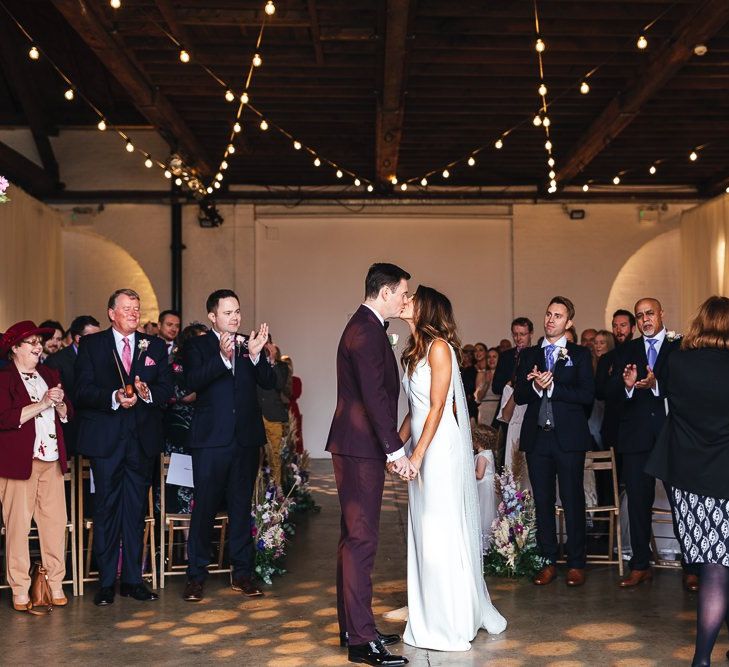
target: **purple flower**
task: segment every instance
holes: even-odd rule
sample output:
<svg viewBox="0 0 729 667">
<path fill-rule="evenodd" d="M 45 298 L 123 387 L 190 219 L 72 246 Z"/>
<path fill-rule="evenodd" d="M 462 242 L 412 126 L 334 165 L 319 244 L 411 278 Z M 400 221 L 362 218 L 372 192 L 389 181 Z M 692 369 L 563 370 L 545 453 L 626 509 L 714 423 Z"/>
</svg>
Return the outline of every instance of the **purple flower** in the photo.
<svg viewBox="0 0 729 667">
<path fill-rule="evenodd" d="M 3 195 L 9 186 L 9 182 L 5 177 L 1 176 L 0 177 L 0 195 Z"/>
</svg>

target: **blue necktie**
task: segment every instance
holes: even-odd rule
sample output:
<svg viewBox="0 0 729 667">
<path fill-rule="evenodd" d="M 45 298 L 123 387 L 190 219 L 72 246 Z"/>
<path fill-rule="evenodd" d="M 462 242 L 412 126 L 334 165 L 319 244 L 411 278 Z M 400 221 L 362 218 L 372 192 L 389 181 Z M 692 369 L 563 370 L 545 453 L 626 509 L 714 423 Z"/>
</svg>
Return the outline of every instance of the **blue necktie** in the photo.
<svg viewBox="0 0 729 667">
<path fill-rule="evenodd" d="M 650 345 L 647 353 L 648 364 L 651 369 L 654 369 L 658 353 L 655 346 L 659 339 L 650 339 L 650 338 L 645 341 Z"/>
<path fill-rule="evenodd" d="M 551 344 L 544 348 L 545 350 L 545 356 L 546 366 L 548 371 L 552 371 L 554 366 L 554 358 L 553 353 L 557 345 Z"/>
</svg>

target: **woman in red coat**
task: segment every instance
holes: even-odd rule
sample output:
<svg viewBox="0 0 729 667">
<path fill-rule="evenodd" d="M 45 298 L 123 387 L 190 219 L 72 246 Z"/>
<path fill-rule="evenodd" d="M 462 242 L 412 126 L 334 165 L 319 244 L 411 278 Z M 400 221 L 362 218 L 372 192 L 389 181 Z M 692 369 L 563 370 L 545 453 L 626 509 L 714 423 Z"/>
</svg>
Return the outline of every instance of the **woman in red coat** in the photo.
<svg viewBox="0 0 729 667">
<path fill-rule="evenodd" d="M 32 321 L 23 321 L 12 326 L 0 339 L 0 359 L 9 359 L 10 363 L 0 370 L 0 499 L 6 532 L 7 579 L 13 594 L 13 606 L 18 611 L 29 611 L 30 566 L 28 535 L 33 519 L 38 529 L 43 566 L 47 569 L 54 604 L 61 607 L 68 603 L 61 586 L 65 573 L 65 549 L 66 515 L 64 477 L 67 467 L 67 458 L 61 425 L 72 416 L 72 408 L 65 396 L 58 372 L 39 364 L 42 352 L 42 335 L 54 331 L 36 327 Z"/>
</svg>

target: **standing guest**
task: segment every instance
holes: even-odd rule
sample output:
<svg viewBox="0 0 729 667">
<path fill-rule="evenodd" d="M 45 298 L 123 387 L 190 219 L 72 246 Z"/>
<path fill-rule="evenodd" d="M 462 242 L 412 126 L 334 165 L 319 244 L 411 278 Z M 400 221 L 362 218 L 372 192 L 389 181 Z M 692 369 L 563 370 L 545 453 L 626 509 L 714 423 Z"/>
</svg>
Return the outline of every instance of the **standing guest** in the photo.
<svg viewBox="0 0 729 667">
<path fill-rule="evenodd" d="M 492 387 L 495 370 L 498 363 L 499 355 L 497 348 L 492 348 L 486 351 L 486 370 L 482 381 L 477 386 L 475 397 L 478 404 L 478 423 L 491 426 L 500 404 L 500 396 L 494 392 Z"/>
<path fill-rule="evenodd" d="M 149 321 L 144 324 L 141 332 L 146 334 L 150 336 L 158 336 L 159 332 L 159 328 L 156 322 Z"/>
<path fill-rule="evenodd" d="M 13 594 L 13 608 L 18 611 L 29 611 L 33 608 L 29 598 L 31 580 L 28 535 L 33 519 L 38 529 L 42 562 L 47 571 L 54 605 L 64 607 L 67 603 L 62 586 L 66 568 L 65 550 L 66 518 L 64 475 L 67 469 L 67 458 L 61 424 L 72 417 L 72 408 L 66 397 L 57 371 L 40 364 L 43 337 L 54 333 L 54 328 L 38 328 L 30 320 L 14 324 L 0 339 L 0 357 L 12 361 L 0 371 L 0 499 L 6 534 L 7 579 Z"/>
<path fill-rule="evenodd" d="M 52 320 L 47 320 L 38 325 L 42 328 L 51 330 L 51 333 L 48 333 L 43 336 L 43 351 L 41 361 L 44 362 L 50 356 L 56 353 L 62 349 L 62 343 L 65 336 L 65 331 L 60 322 Z"/>
<path fill-rule="evenodd" d="M 502 339 L 497 347 L 499 353 L 503 352 L 511 348 L 512 344 L 510 340 L 506 339 Z"/>
<path fill-rule="evenodd" d="M 165 343 L 169 360 L 172 361 L 174 351 L 176 347 L 176 343 L 181 327 L 181 319 L 179 313 L 173 310 L 165 310 L 160 313 L 158 320 L 158 335 Z"/>
<path fill-rule="evenodd" d="M 641 337 L 624 344 L 617 353 L 614 372 L 610 380 L 609 391 L 615 400 L 621 401 L 618 443 L 618 449 L 622 457 L 622 479 L 626 488 L 632 557 L 630 563 L 631 573 L 618 584 L 625 589 L 652 579 L 653 573 L 650 567 L 651 554 L 652 510 L 655 497 L 656 479 L 645 472 L 646 465 L 666 419 L 665 401 L 668 359 L 680 346 L 679 340 L 668 337 L 663 320 L 664 314 L 660 302 L 654 298 L 642 298 L 635 305 L 634 314 Z M 695 590 L 698 586 L 697 568 L 684 564 L 684 586 Z"/>
<path fill-rule="evenodd" d="M 100 575 L 100 587 L 93 600 L 98 607 L 114 603 L 120 538 L 122 542 L 122 563 L 120 595 L 142 601 L 156 600 L 157 596 L 142 583 L 142 543 L 148 493 L 156 458 L 163 448 L 163 411 L 173 393 L 172 376 L 164 344 L 160 339 L 137 333 L 140 316 L 140 297 L 132 289 L 119 289 L 109 297 L 107 314 L 111 324 L 110 329 L 81 338 L 75 369 L 76 375 L 75 396 L 79 412 L 78 453 L 90 458 L 95 487 L 93 514 L 94 526 L 93 548 Z"/>
<path fill-rule="evenodd" d="M 585 453 L 590 448 L 590 436 L 584 406 L 591 406 L 594 398 L 594 383 L 589 350 L 567 341 L 566 331 L 573 325 L 575 311 L 572 302 L 565 297 L 556 296 L 549 303 L 544 319 L 545 335 L 541 345 L 524 351 L 517 373 L 515 396 L 516 404 L 528 404 L 521 430 L 520 449 L 526 453 L 530 481 L 534 492 L 537 529 L 537 542 L 540 554 L 548 563 L 533 580 L 536 585 L 550 584 L 556 576 L 556 562 L 558 550 L 555 519 L 556 483 L 557 478 L 565 514 L 567 535 L 567 586 L 581 586 L 585 580 L 586 545 L 585 493 L 583 484 Z"/>
<path fill-rule="evenodd" d="M 502 395 L 505 384 L 513 382 L 519 357 L 522 351 L 532 345 L 532 337 L 534 329 L 533 323 L 529 318 L 523 317 L 518 317 L 512 321 L 511 326 L 512 337 L 514 342 L 513 350 L 510 345 L 500 352 L 492 383 L 493 392 L 498 395 Z"/>
<path fill-rule="evenodd" d="M 184 600 L 194 602 L 204 598 L 204 584 L 210 560 L 212 527 L 222 500 L 226 499 L 229 521 L 229 550 L 231 566 L 231 588 L 249 597 L 262 596 L 262 592 L 252 579 L 255 555 L 250 523 L 252 497 L 259 466 L 260 448 L 265 445 L 266 437 L 256 391 L 257 387 L 272 388 L 275 382 L 273 370 L 263 351 L 268 339 L 268 326 L 264 323 L 248 337 L 237 333 L 242 321 L 238 296 L 232 290 L 220 289 L 208 296 L 206 306 L 212 329 L 204 336 L 191 338 L 185 345 L 183 360 L 185 380 L 188 390 L 196 392 L 197 398 L 188 444 L 192 457 L 195 497 L 189 530 L 187 581 L 183 595 Z"/>
<path fill-rule="evenodd" d="M 668 369 L 665 392 L 668 396 L 669 411 L 666 423 L 647 462 L 646 472 L 666 482 L 684 559 L 700 569 L 701 584 L 699 588 L 696 642 L 692 665 L 696 667 L 709 665 L 714 644 L 724 621 L 729 621 L 729 451 L 729 298 L 713 295 L 702 304 L 678 350 L 667 359 Z"/>
<path fill-rule="evenodd" d="M 599 450 L 605 449 L 602 437 L 602 426 L 605 410 L 605 401 L 596 396 L 588 422 L 591 434 L 596 445 Z M 597 332 L 593 342 L 593 368 L 597 364 L 602 357 L 609 352 L 614 349 L 614 339 L 613 334 L 605 330 L 601 330 Z"/>
<path fill-rule="evenodd" d="M 295 451 L 300 454 L 304 452 L 302 429 L 302 415 L 298 404 L 298 400 L 302 394 L 302 379 L 294 375 L 294 371 L 293 362 L 290 356 L 283 355 L 281 359 L 289 365 L 291 382 L 289 406 L 289 411 L 293 416 L 296 426 Z"/>
<path fill-rule="evenodd" d="M 589 328 L 582 331 L 580 338 L 580 345 L 584 346 L 590 349 L 594 355 L 594 344 L 595 338 L 598 332 L 595 328 Z"/>
<path fill-rule="evenodd" d="M 496 517 L 498 502 L 495 487 L 495 462 L 494 453 L 498 438 L 498 431 L 490 425 L 479 425 L 471 431 L 475 456 L 474 461 L 480 509 L 483 549 L 485 554 L 490 545 L 492 523 Z"/>
<path fill-rule="evenodd" d="M 465 344 L 462 349 L 462 359 L 460 371 L 466 397 L 469 417 L 475 425 L 478 414 L 478 406 L 475 398 L 475 394 L 477 385 L 477 369 L 475 365 L 475 346 L 471 344 Z"/>
<path fill-rule="evenodd" d="M 180 336 L 179 345 L 175 350 L 171 362 L 174 387 L 174 393 L 164 414 L 164 432 L 165 436 L 164 453 L 168 455 L 175 453 L 190 453 L 187 447 L 196 398 L 195 392 L 190 392 L 185 384 L 183 362 L 183 349 L 190 339 L 207 334 L 208 330 L 206 326 L 200 323 L 194 323 L 185 327 Z M 190 514 L 192 510 L 193 489 L 191 487 L 170 485 L 175 487 L 167 490 L 167 511 L 171 513 L 179 513 Z"/>
<path fill-rule="evenodd" d="M 267 443 L 267 456 L 272 478 L 279 487 L 281 486 L 282 469 L 281 452 L 283 438 L 289 421 L 289 413 L 290 371 L 289 366 L 282 360 L 280 350 L 273 342 L 267 342 L 266 347 L 267 355 L 272 364 L 275 377 L 274 387 L 267 389 L 259 386 L 257 391 L 262 413 Z"/>
<path fill-rule="evenodd" d="M 45 365 L 56 370 L 60 373 L 61 382 L 65 391 L 72 392 L 75 386 L 75 364 L 78 353 L 78 346 L 81 338 L 87 335 L 99 332 L 100 328 L 98 320 L 88 314 L 74 318 L 68 331 L 71 335 L 71 344 L 47 358 Z M 66 450 L 69 456 L 73 456 L 76 452 L 76 444 L 78 429 L 78 420 L 73 420 L 63 424 L 63 428 Z"/>
<path fill-rule="evenodd" d="M 473 366 L 475 362 L 474 354 L 475 348 L 474 344 L 467 344 L 462 347 L 462 360 L 461 367 L 466 368 Z"/>
<path fill-rule="evenodd" d="M 573 326 L 567 329 L 565 333 L 568 341 L 573 344 L 577 344 L 577 333 L 576 328 L 573 324 Z"/>
</svg>

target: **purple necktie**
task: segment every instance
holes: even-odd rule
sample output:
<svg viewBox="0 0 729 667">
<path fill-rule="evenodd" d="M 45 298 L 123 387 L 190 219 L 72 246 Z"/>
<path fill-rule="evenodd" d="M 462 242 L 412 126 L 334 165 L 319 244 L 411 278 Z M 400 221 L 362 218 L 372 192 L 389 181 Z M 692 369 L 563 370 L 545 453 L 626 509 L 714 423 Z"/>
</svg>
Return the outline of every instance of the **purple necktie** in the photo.
<svg viewBox="0 0 729 667">
<path fill-rule="evenodd" d="M 648 364 L 651 369 L 655 368 L 655 363 L 657 359 L 657 351 L 655 346 L 659 339 L 649 339 L 651 338 L 645 340 L 649 345 L 649 349 L 647 354 Z"/>
</svg>

